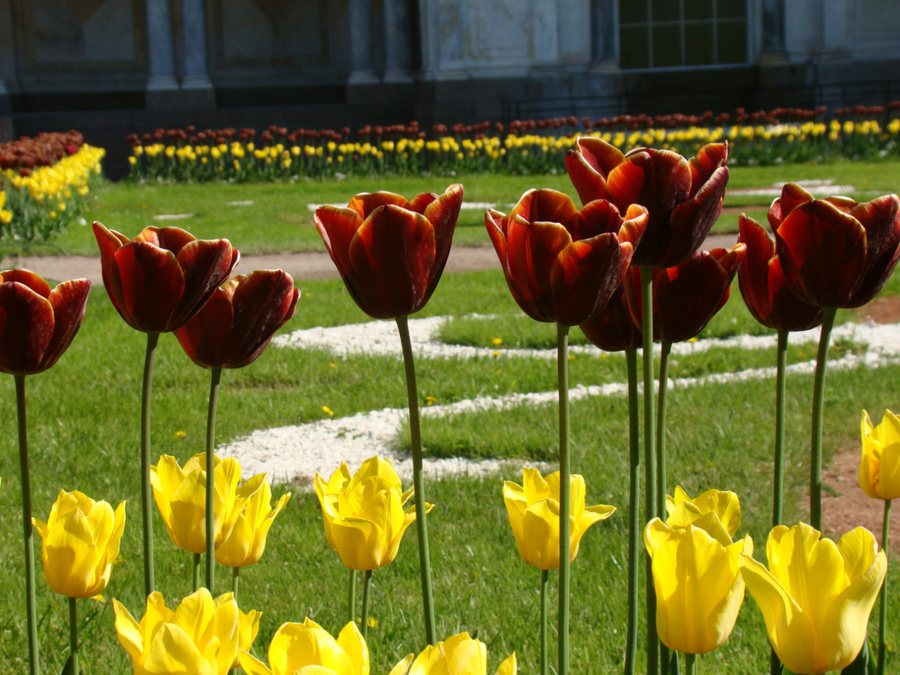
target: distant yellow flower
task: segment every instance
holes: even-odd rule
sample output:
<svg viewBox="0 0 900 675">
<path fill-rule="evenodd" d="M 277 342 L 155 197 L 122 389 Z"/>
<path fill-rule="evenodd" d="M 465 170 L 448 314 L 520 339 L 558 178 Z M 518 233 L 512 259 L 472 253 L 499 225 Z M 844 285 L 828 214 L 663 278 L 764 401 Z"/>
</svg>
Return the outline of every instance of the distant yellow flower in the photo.
<svg viewBox="0 0 900 675">
<path fill-rule="evenodd" d="M 333 417 L 334 416 L 334 412 L 327 406 L 322 406 L 322 411 L 329 416 Z"/>
<path fill-rule="evenodd" d="M 437 398 L 432 396 L 426 396 L 425 399 L 426 406 L 431 406 L 435 404 L 437 402 Z"/>
<path fill-rule="evenodd" d="M 496 337 L 492 339 L 492 344 L 496 346 L 499 346 L 503 342 L 501 338 L 500 337 Z"/>
<path fill-rule="evenodd" d="M 94 501 L 78 491 L 70 492 L 60 491 L 46 523 L 32 517 L 32 523 L 42 539 L 42 557 L 44 573 L 48 586 L 52 591 L 70 598 L 90 598 L 103 592 L 108 583 L 112 565 L 118 557 L 119 547 L 125 524 L 125 502 L 120 503 L 115 512 L 106 501 Z"/>
<path fill-rule="evenodd" d="M 278 514 L 284 509 L 291 495 L 287 493 L 281 496 L 273 509 L 271 505 L 271 489 L 263 473 L 251 478 L 238 487 L 236 495 L 241 508 L 231 532 L 221 545 L 215 552 L 215 557 L 218 562 L 233 568 L 237 568 L 254 564 L 259 561 L 264 551 L 268 532 Z"/>
<path fill-rule="evenodd" d="M 881 423 L 874 428 L 868 414 L 864 410 L 861 425 L 862 453 L 858 471 L 858 479 L 860 487 L 868 496 L 876 499 L 889 500 L 900 498 L 900 419 L 891 412 L 886 410 Z"/>
<path fill-rule="evenodd" d="M 238 652 L 241 666 L 248 675 L 369 675 L 369 652 L 365 641 L 354 623 L 347 623 L 336 639 L 314 622 L 307 618 L 303 623 L 285 623 L 277 631 L 268 648 L 269 667 L 244 650 Z"/>
<path fill-rule="evenodd" d="M 175 432 L 175 436 L 180 439 L 186 438 L 187 434 L 184 430 L 179 430 Z"/>
<path fill-rule="evenodd" d="M 411 654 L 393 668 L 390 675 L 487 675 L 487 649 L 485 644 L 463 632 L 433 646 L 428 646 L 416 657 Z M 512 653 L 498 668 L 495 675 L 514 675 L 517 671 L 516 653 Z"/>
<path fill-rule="evenodd" d="M 558 569 L 559 565 L 559 524 L 560 472 L 554 472 L 543 479 L 537 469 L 526 467 L 523 471 L 523 486 L 507 481 L 503 488 L 503 497 L 519 553 L 526 562 L 542 570 Z M 575 561 L 582 537 L 592 525 L 611 516 L 616 507 L 603 505 L 585 506 L 585 483 L 583 477 L 577 474 L 570 477 L 570 560 Z"/>
</svg>

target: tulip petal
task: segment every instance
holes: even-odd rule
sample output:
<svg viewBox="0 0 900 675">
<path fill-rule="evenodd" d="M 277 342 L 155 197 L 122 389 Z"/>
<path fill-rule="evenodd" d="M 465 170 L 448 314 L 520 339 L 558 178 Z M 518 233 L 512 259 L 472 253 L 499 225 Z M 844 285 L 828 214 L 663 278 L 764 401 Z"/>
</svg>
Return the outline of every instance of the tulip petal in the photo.
<svg viewBox="0 0 900 675">
<path fill-rule="evenodd" d="M 552 269 L 551 279 L 556 324 L 571 326 L 583 323 L 603 308 L 620 285 L 631 261 L 633 249 L 629 243 L 620 244 L 615 235 L 607 233 L 588 240 L 572 242 L 559 253 L 558 262 Z"/>
<path fill-rule="evenodd" d="M 238 278 L 232 301 L 234 316 L 234 326 L 228 348 L 227 366 L 231 368 L 243 367 L 256 360 L 268 344 L 276 331 L 292 317 L 299 297 L 299 291 L 295 289 L 292 277 L 281 270 L 258 270 L 247 276 Z"/>
<path fill-rule="evenodd" d="M 559 565 L 559 502 L 550 498 L 535 503 L 526 510 L 523 516 L 523 540 L 519 547 L 519 551 L 525 561 L 542 570 L 558 569 Z"/>
<path fill-rule="evenodd" d="M 607 198 L 606 178 L 613 169 L 624 160 L 624 154 L 616 147 L 599 139 L 588 137 L 577 138 L 574 149 L 568 151 L 565 160 L 567 171 L 572 182 L 583 204 L 594 200 Z"/>
<path fill-rule="evenodd" d="M 720 143 L 710 143 L 699 149 L 695 156 L 689 160 L 692 177 L 691 197 L 693 197 L 718 169 L 725 166 L 729 155 L 729 147 L 727 141 Z"/>
<path fill-rule="evenodd" d="M 49 294 L 49 300 L 54 312 L 54 329 L 53 336 L 44 354 L 41 366 L 46 369 L 54 365 L 63 353 L 67 350 L 79 329 L 82 323 L 91 286 L 91 282 L 86 279 L 78 279 L 61 283 Z"/>
<path fill-rule="evenodd" d="M 115 627 L 118 639 L 120 643 L 128 653 L 134 663 L 140 662 L 141 656 L 143 649 L 143 639 L 140 625 L 133 617 L 124 606 L 115 599 L 112 599 L 115 619 Z"/>
<path fill-rule="evenodd" d="M 390 671 L 389 675 L 409 675 L 410 669 L 415 658 L 415 654 L 409 654 Z"/>
<path fill-rule="evenodd" d="M 571 199 L 564 193 L 550 189 L 533 190 L 525 193 L 510 213 L 509 218 L 510 223 L 519 218 L 529 223 L 544 222 L 561 224 L 568 232 L 573 239 L 579 216 L 579 213 Z"/>
<path fill-rule="evenodd" d="M 421 213 L 423 212 L 414 208 L 410 209 L 410 205 L 403 196 L 387 191 L 380 191 L 373 193 L 361 193 L 354 196 L 349 202 L 347 208 L 356 212 L 363 221 L 376 209 L 382 206 L 391 205 Z"/>
<path fill-rule="evenodd" d="M 226 238 L 216 240 L 195 240 L 188 243 L 180 249 L 177 255 L 178 264 L 184 272 L 184 293 L 175 313 L 170 317 L 166 330 L 170 331 L 182 326 L 201 309 L 218 286 L 226 281 L 239 260 L 239 253 Z"/>
<path fill-rule="evenodd" d="M 238 656 L 240 667 L 249 675 L 273 675 L 273 672 L 265 666 L 265 664 L 244 650 L 238 650 Z"/>
<path fill-rule="evenodd" d="M 342 278 L 350 274 L 352 268 L 349 255 L 350 243 L 363 222 L 363 218 L 360 213 L 351 208 L 342 208 L 326 205 L 317 209 L 314 216 L 315 225 L 324 242 L 326 247 Z"/>
<path fill-rule="evenodd" d="M 164 624 L 155 635 L 151 644 L 149 654 L 142 665 L 143 671 L 149 675 L 196 675 L 209 672 L 208 666 L 192 640 L 181 628 L 173 624 Z"/>
<path fill-rule="evenodd" d="M 890 194 L 856 206 L 850 211 L 850 215 L 857 219 L 865 229 L 867 248 L 865 266 L 849 306 L 854 307 L 862 306 L 874 298 L 880 291 L 895 269 L 900 258 L 900 199 L 896 195 Z"/>
<path fill-rule="evenodd" d="M 351 662 L 353 675 L 369 675 L 369 655 L 367 646 L 365 641 L 354 621 L 346 625 L 341 631 L 336 641 L 339 646 L 343 649 L 348 656 Z"/>
<path fill-rule="evenodd" d="M 463 186 L 459 184 L 453 184 L 447 190 L 432 201 L 421 211 L 411 205 L 412 210 L 422 213 L 433 226 L 435 241 L 435 260 L 431 275 L 431 282 L 425 296 L 430 297 L 436 286 L 441 276 L 450 252 L 454 232 L 463 200 Z M 412 201 L 414 202 L 419 199 L 421 195 Z"/>
<path fill-rule="evenodd" d="M 776 199 L 771 206 L 767 214 L 768 219 L 773 232 L 777 231 L 784 219 L 797 207 L 803 204 L 814 200 L 813 195 L 795 183 L 788 183 L 783 186 L 781 197 Z"/>
<path fill-rule="evenodd" d="M 24 375 L 40 372 L 42 360 L 53 337 L 55 322 L 51 303 L 42 295 L 23 283 L 16 281 L 6 281 L 10 273 L 3 273 L 4 282 L 0 284 L 0 371 L 17 375 Z"/>
<path fill-rule="evenodd" d="M 700 247 L 720 215 L 726 187 L 729 177 L 729 169 L 723 166 L 716 170 L 712 176 L 690 200 L 679 204 L 672 210 L 669 222 L 671 243 L 661 266 L 677 265 Z"/>
<path fill-rule="evenodd" d="M 552 292 L 551 274 L 563 249 L 571 243 L 571 234 L 561 225 L 554 222 L 529 223 L 520 217 L 509 221 L 507 241 L 509 266 L 507 278 L 510 282 L 510 288 L 523 311 L 536 320 L 547 322 L 555 321 Z"/>
<path fill-rule="evenodd" d="M 517 671 L 517 662 L 515 653 L 513 652 L 507 659 L 502 662 L 495 675 L 516 675 Z"/>
</svg>

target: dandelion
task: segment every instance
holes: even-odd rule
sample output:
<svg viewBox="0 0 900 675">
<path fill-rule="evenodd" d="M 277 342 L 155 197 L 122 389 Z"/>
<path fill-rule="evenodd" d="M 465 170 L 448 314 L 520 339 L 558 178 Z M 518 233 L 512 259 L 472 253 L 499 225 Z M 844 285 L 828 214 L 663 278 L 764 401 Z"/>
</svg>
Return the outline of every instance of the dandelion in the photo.
<svg viewBox="0 0 900 675">
<path fill-rule="evenodd" d="M 322 411 L 329 416 L 332 417 L 334 416 L 334 412 L 327 406 L 322 406 Z"/>
<path fill-rule="evenodd" d="M 426 406 L 431 406 L 435 404 L 437 402 L 437 398 L 432 396 L 426 396 L 425 399 Z"/>
<path fill-rule="evenodd" d="M 492 339 L 492 344 L 496 346 L 498 346 L 502 344 L 502 340 L 500 337 L 496 337 Z"/>
</svg>

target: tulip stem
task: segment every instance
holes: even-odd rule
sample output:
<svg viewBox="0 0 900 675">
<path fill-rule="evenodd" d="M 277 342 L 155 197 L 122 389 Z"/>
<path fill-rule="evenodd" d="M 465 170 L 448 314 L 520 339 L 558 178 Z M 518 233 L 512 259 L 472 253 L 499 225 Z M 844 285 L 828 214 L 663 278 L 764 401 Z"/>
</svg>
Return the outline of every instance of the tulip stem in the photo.
<svg viewBox="0 0 900 675">
<path fill-rule="evenodd" d="M 661 354 L 659 370 L 659 392 L 657 404 L 656 445 L 657 474 L 656 514 L 663 519 L 666 512 L 666 489 L 667 483 L 666 470 L 666 402 L 669 358 L 672 346 L 671 341 L 663 340 L 661 344 Z M 668 647 L 661 643 L 659 647 L 661 670 L 663 674 L 667 673 L 670 656 Z"/>
<path fill-rule="evenodd" d="M 773 527 L 781 525 L 783 517 L 784 448 L 785 440 L 785 416 L 787 351 L 789 332 L 785 330 L 779 330 L 777 345 L 776 397 L 775 443 L 773 513 L 772 523 Z"/>
<path fill-rule="evenodd" d="M 348 621 L 352 623 L 355 622 L 356 583 L 356 570 L 350 569 L 349 571 L 348 594 Z"/>
<path fill-rule="evenodd" d="M 549 570 L 541 570 L 540 603 L 541 601 L 540 614 L 540 641 L 541 675 L 549 675 L 548 623 L 548 600 Z"/>
<path fill-rule="evenodd" d="M 362 602 L 361 629 L 362 636 L 365 641 L 367 638 L 370 592 L 371 584 L 372 570 L 365 570 Z"/>
<path fill-rule="evenodd" d="M 685 675 L 697 675 L 698 669 L 696 662 L 696 655 L 691 653 L 685 653 L 685 672 L 684 670 Z"/>
<path fill-rule="evenodd" d="M 71 672 L 77 675 L 79 674 L 78 653 L 78 635 L 77 612 L 77 602 L 75 598 L 68 598 L 70 638 L 70 657 L 72 665 Z"/>
<path fill-rule="evenodd" d="M 26 608 L 27 616 L 30 675 L 38 675 L 40 671 L 36 610 L 35 577 L 30 473 L 28 455 L 26 406 L 25 387 L 25 375 L 14 375 L 16 392 L 19 451 L 22 498 L 23 532 L 26 592 Z"/>
<path fill-rule="evenodd" d="M 414 363 L 407 318 L 403 316 L 396 319 L 403 352 L 409 403 L 409 416 L 413 470 L 414 493 L 421 579 L 426 640 L 429 645 L 436 644 L 436 636 L 427 525 L 423 472 L 423 455 L 419 419 L 418 398 Z"/>
<path fill-rule="evenodd" d="M 196 554 L 196 553 L 191 555 L 193 560 L 192 569 L 192 592 L 196 592 L 200 586 L 200 576 L 201 558 L 201 554 Z"/>
<path fill-rule="evenodd" d="M 888 588 L 888 580 L 889 564 L 887 568 L 881 590 L 880 609 L 880 619 L 878 635 L 879 643 L 879 647 L 876 674 L 880 675 L 884 674 L 886 651 L 887 596 Z M 881 544 L 886 556 L 888 556 L 889 528 L 891 505 L 891 500 L 884 500 L 884 508 L 882 537 Z"/>
<path fill-rule="evenodd" d="M 816 365 L 813 397 L 810 475 L 810 519 L 812 527 L 821 532 L 822 507 L 821 498 L 822 486 L 822 429 L 825 385 L 825 378 L 829 345 L 836 312 L 836 308 L 824 308 Z"/>
<path fill-rule="evenodd" d="M 570 569 L 570 504 L 571 478 L 569 444 L 568 360 L 568 327 L 557 323 L 557 354 L 559 401 L 559 457 L 560 479 L 559 522 L 559 535 L 560 557 L 559 561 L 558 646 L 558 675 L 569 675 L 569 609 Z"/>
<path fill-rule="evenodd" d="M 214 508 L 215 486 L 215 433 L 217 400 L 222 368 L 214 365 L 211 369 L 211 375 L 208 408 L 206 447 L 206 475 L 205 508 L 206 562 L 205 572 L 206 586 L 210 593 L 214 597 L 215 565 L 215 531 Z"/>
<path fill-rule="evenodd" d="M 642 352 L 643 374 L 645 484 L 645 515 L 644 522 L 648 522 L 658 515 L 656 511 L 656 457 L 654 433 L 654 408 L 653 395 L 654 385 L 653 362 L 653 296 L 652 289 L 653 269 L 640 266 L 643 346 Z M 647 637 L 647 675 L 657 675 L 659 667 L 659 648 L 656 621 L 656 600 L 651 560 L 648 553 L 645 558 Z"/>
<path fill-rule="evenodd" d="M 232 567 L 232 593 L 236 603 L 238 599 L 239 586 L 240 574 L 241 567 Z"/>
<path fill-rule="evenodd" d="M 629 426 L 630 460 L 629 465 L 629 517 L 628 562 L 628 618 L 625 663 L 625 675 L 634 675 L 637 646 L 639 553 L 638 542 L 641 530 L 640 523 L 639 500 L 640 496 L 639 475 L 640 460 L 639 415 L 637 361 L 637 349 L 625 349 L 628 378 Z"/>
<path fill-rule="evenodd" d="M 150 595 L 155 589 L 153 550 L 152 517 L 152 493 L 150 481 L 150 424 L 152 377 L 154 357 L 159 338 L 159 333 L 147 333 L 147 343 L 143 379 L 141 407 L 141 478 L 144 576 L 145 597 Z"/>
</svg>

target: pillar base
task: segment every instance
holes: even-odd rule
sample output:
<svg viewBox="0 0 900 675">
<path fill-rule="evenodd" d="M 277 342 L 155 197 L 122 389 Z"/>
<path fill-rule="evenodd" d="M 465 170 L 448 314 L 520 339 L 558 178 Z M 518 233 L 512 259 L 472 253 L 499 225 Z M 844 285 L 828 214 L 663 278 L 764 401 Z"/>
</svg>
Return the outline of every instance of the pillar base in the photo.
<svg viewBox="0 0 900 675">
<path fill-rule="evenodd" d="M 215 109 L 216 105 L 215 91 L 209 76 L 202 76 L 186 76 L 182 79 L 180 101 L 182 108 L 190 110 Z"/>
</svg>

